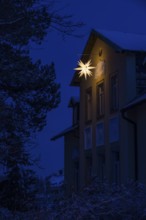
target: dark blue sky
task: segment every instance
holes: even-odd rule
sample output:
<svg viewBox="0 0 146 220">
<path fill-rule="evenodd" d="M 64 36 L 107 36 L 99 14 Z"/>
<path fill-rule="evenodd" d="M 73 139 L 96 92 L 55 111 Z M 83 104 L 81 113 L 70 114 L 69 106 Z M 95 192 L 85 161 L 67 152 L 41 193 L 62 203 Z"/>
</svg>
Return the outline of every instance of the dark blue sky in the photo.
<svg viewBox="0 0 146 220">
<path fill-rule="evenodd" d="M 67 107 L 69 100 L 72 95 L 78 95 L 78 89 L 70 87 L 69 84 L 74 73 L 74 69 L 76 66 L 84 47 L 90 32 L 91 28 L 97 29 L 116 30 L 120 31 L 133 32 L 146 33 L 146 0 L 92 0 L 88 1 L 80 0 L 63 0 L 58 3 L 58 8 L 63 8 L 62 14 L 73 14 L 74 16 L 73 20 L 77 21 L 81 21 L 85 23 L 85 26 L 79 32 L 83 34 L 82 38 L 67 37 L 63 39 L 60 34 L 50 30 L 44 42 L 41 46 L 33 46 L 33 56 L 42 60 L 43 63 L 48 63 L 54 61 L 56 68 L 57 80 L 61 85 L 61 102 L 58 108 L 48 114 L 48 123 L 41 133 L 37 134 L 37 144 L 38 144 L 36 152 L 40 155 L 40 163 L 43 169 L 39 171 L 40 175 L 43 176 L 47 175 L 63 167 L 63 138 L 59 139 L 54 142 L 50 142 L 50 138 L 69 126 L 71 125 L 71 110 Z"/>
</svg>

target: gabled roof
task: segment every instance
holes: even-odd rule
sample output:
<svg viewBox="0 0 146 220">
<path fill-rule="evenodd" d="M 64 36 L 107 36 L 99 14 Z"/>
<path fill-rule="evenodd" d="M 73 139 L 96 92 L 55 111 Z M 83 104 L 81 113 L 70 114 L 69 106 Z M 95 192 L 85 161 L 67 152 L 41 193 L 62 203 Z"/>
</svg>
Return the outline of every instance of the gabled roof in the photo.
<svg viewBox="0 0 146 220">
<path fill-rule="evenodd" d="M 67 134 L 71 132 L 72 132 L 80 126 L 76 125 L 73 125 L 75 126 L 72 126 L 64 130 L 51 138 L 51 141 L 53 141 L 61 137 L 62 137 Z"/>
<path fill-rule="evenodd" d="M 110 44 L 110 43 L 116 46 L 120 49 L 124 51 L 135 51 L 146 52 L 146 34 L 131 33 L 115 31 L 100 30 L 100 29 L 96 31 L 98 37 L 99 37 L 103 40 Z"/>
<path fill-rule="evenodd" d="M 83 51 L 82 55 L 80 59 L 84 61 L 87 61 L 89 57 L 88 53 L 89 54 L 90 54 L 96 40 L 98 38 L 102 40 L 109 45 L 115 49 L 115 51 L 120 52 L 128 51 L 131 52 L 146 52 L 146 34 L 129 33 L 125 32 L 114 31 L 97 29 L 98 30 L 92 30 L 90 34 L 85 47 Z M 77 86 L 79 86 L 80 79 L 76 72 L 75 72 L 72 80 L 70 85 Z M 83 55 L 85 54 L 86 56 Z"/>
<path fill-rule="evenodd" d="M 122 108 L 122 111 L 126 111 L 132 108 L 142 104 L 145 103 L 146 103 L 146 94 L 144 94 L 136 98 L 132 101 Z"/>
</svg>

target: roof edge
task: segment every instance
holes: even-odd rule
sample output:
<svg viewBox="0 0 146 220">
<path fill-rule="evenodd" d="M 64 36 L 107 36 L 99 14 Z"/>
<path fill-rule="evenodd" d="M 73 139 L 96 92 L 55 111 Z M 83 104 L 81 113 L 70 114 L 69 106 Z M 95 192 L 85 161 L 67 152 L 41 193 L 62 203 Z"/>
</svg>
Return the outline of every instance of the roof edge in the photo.
<svg viewBox="0 0 146 220">
<path fill-rule="evenodd" d="M 125 112 L 133 108 L 134 107 L 135 107 L 144 103 L 146 103 L 146 94 L 144 94 L 136 98 L 130 102 L 125 106 L 121 109 L 121 112 Z"/>
<path fill-rule="evenodd" d="M 69 133 L 72 132 L 80 126 L 77 124 L 75 125 L 70 127 L 64 130 L 58 134 L 54 136 L 49 140 L 54 141 L 64 136 L 64 135 Z"/>
<path fill-rule="evenodd" d="M 112 41 L 110 40 L 101 33 L 100 32 L 100 31 L 93 29 L 92 31 L 95 33 L 96 37 L 100 38 L 102 40 L 112 47 L 117 51 L 119 52 L 126 51 L 118 45 Z"/>
</svg>

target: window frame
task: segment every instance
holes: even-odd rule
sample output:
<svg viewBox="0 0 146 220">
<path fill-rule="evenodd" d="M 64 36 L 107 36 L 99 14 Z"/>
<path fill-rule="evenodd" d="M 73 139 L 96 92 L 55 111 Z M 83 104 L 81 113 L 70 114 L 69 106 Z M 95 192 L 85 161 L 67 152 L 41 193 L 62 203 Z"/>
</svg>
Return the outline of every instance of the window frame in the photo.
<svg viewBox="0 0 146 220">
<path fill-rule="evenodd" d="M 85 96 L 85 119 L 86 123 L 88 123 L 92 121 L 92 87 L 88 87 L 90 88 L 86 89 Z"/>
<path fill-rule="evenodd" d="M 96 89 L 96 104 L 97 114 L 97 118 L 100 118 L 104 116 L 105 112 L 105 84 L 103 79 L 102 82 L 101 80 L 98 84 L 97 82 Z"/>
<path fill-rule="evenodd" d="M 116 74 L 112 74 L 110 78 L 110 109 L 111 113 L 118 111 L 119 107 L 119 84 L 118 73 L 114 73 Z"/>
</svg>

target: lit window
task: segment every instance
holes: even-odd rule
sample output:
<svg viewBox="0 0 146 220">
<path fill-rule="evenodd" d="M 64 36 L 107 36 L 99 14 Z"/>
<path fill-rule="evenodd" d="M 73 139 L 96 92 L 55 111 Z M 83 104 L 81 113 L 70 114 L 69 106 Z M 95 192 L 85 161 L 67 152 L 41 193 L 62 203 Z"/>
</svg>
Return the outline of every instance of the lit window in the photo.
<svg viewBox="0 0 146 220">
<path fill-rule="evenodd" d="M 115 75 L 111 77 L 111 109 L 112 113 L 113 111 L 117 111 L 118 109 L 118 79 L 117 75 Z"/>
<path fill-rule="evenodd" d="M 104 83 L 103 82 L 97 85 L 97 116 L 99 117 L 104 115 Z"/>
<path fill-rule="evenodd" d="M 91 127 L 87 127 L 86 129 L 85 127 L 84 135 L 85 145 L 85 149 L 90 149 L 92 146 L 92 134 Z"/>
<path fill-rule="evenodd" d="M 87 90 L 86 93 L 86 121 L 91 121 L 92 117 L 92 92 L 91 88 Z"/>
<path fill-rule="evenodd" d="M 105 61 L 104 60 L 100 60 L 97 65 L 95 71 L 95 79 L 97 79 L 99 77 L 103 76 L 105 73 Z"/>
<path fill-rule="evenodd" d="M 101 123 L 97 123 L 96 128 L 96 146 L 104 145 L 104 126 L 103 122 L 99 122 Z"/>
</svg>

